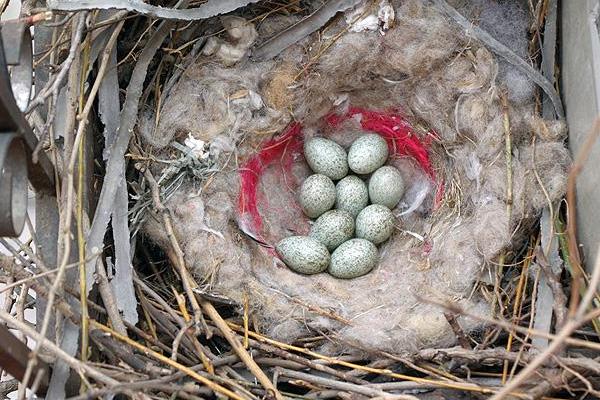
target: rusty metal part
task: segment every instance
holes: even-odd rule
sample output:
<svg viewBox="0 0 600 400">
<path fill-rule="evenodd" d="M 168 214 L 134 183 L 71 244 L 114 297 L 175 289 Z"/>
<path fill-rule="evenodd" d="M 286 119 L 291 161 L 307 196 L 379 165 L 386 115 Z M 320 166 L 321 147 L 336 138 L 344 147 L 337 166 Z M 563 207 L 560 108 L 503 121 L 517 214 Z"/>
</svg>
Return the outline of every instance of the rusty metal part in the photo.
<svg viewBox="0 0 600 400">
<path fill-rule="evenodd" d="M 36 388 L 36 394 L 41 395 L 45 394 L 48 386 L 49 368 L 44 362 L 38 359 L 36 367 L 29 382 L 23 382 L 24 376 L 29 358 L 30 349 L 25 344 L 18 339 L 4 326 L 0 324 L 0 362 L 3 368 L 11 375 L 29 387 L 33 385 L 37 376 L 41 375 Z"/>
</svg>

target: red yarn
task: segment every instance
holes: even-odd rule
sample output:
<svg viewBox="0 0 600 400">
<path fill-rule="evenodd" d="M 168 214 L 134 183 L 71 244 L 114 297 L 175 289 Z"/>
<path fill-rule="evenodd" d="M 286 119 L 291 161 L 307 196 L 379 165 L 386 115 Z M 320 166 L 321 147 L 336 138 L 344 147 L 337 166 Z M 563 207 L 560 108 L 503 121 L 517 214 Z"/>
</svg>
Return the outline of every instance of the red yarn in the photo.
<svg viewBox="0 0 600 400">
<path fill-rule="evenodd" d="M 238 209 L 241 216 L 249 215 L 252 221 L 246 221 L 253 225 L 249 227 L 257 235 L 262 229 L 262 219 L 258 211 L 257 192 L 260 177 L 265 168 L 275 161 L 279 160 L 283 166 L 285 171 L 290 171 L 293 160 L 293 154 L 302 150 L 303 141 L 302 134 L 302 126 L 298 123 L 292 123 L 283 134 L 264 143 L 259 153 L 246 162 L 246 163 L 240 170 L 240 178 L 241 186 Z"/>
<path fill-rule="evenodd" d="M 344 115 L 331 114 L 326 117 L 326 121 L 330 126 L 334 128 L 344 121 L 359 114 L 361 127 L 365 130 L 377 133 L 386 139 L 391 155 L 408 155 L 415 159 L 422 169 L 435 181 L 435 174 L 430 161 L 428 150 L 430 142 L 423 143 L 414 133 L 412 127 L 402 116 L 395 114 L 389 114 L 365 110 L 358 108 L 352 108 Z"/>
<path fill-rule="evenodd" d="M 241 187 L 238 207 L 239 213 L 247 228 L 258 238 L 262 238 L 262 219 L 260 215 L 257 194 L 260 177 L 265 168 L 274 162 L 279 160 L 286 173 L 290 172 L 295 154 L 301 152 L 303 144 L 302 126 L 298 123 L 292 123 L 283 134 L 264 143 L 259 153 L 246 162 L 240 170 L 240 177 Z M 351 108 L 345 115 L 331 114 L 325 117 L 325 122 L 334 129 L 344 121 L 355 116 L 360 116 L 360 122 L 362 129 L 377 133 L 386 139 L 391 155 L 411 156 L 435 183 L 435 173 L 429 155 L 430 140 L 421 141 L 413 131 L 412 127 L 401 115 L 394 113 L 384 113 L 355 108 Z M 436 194 L 436 205 L 441 198 L 443 185 L 438 182 L 438 190 Z"/>
</svg>

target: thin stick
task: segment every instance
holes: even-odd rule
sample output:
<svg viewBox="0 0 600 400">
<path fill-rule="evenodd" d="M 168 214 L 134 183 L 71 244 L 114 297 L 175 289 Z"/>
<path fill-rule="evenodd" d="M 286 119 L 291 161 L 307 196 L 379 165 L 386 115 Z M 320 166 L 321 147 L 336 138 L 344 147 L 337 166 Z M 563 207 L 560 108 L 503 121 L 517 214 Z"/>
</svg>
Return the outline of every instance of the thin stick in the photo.
<svg viewBox="0 0 600 400">
<path fill-rule="evenodd" d="M 195 323 L 190 317 L 185 306 L 185 297 L 179 293 L 173 288 L 174 293 L 182 314 L 186 322 L 186 326 L 181 328 L 178 337 L 180 334 L 182 339 L 184 334 L 185 335 L 191 326 L 191 323 Z M 214 375 L 214 368 L 205 353 L 206 351 L 197 339 L 195 334 L 190 336 L 192 343 L 196 348 L 196 352 L 200 355 L 201 360 L 206 370 L 209 374 Z M 173 349 L 176 349 L 174 341 L 173 345 Z M 172 354 L 175 356 L 177 354 Z"/>
<path fill-rule="evenodd" d="M 202 301 L 201 304 L 203 309 L 210 318 L 215 324 L 232 347 L 235 352 L 248 368 L 252 374 L 256 377 L 266 390 L 274 395 L 276 399 L 283 399 L 281 394 L 262 370 L 256 363 L 237 338 L 235 334 L 223 319 L 211 303 L 207 301 Z"/>
<path fill-rule="evenodd" d="M 461 361 L 463 365 L 501 365 L 503 360 L 516 363 L 521 366 L 526 365 L 534 359 L 535 355 L 531 353 L 514 352 L 510 352 L 500 347 L 486 349 L 470 350 L 457 346 L 452 348 L 430 349 L 426 349 L 419 351 L 415 357 L 415 361 L 432 361 L 438 363 L 445 363 L 452 360 Z M 551 366 L 555 360 L 569 367 L 579 370 L 587 370 L 598 375 L 600 374 L 600 362 L 594 360 L 586 357 L 565 357 L 555 356 L 545 364 Z"/>
<path fill-rule="evenodd" d="M 29 104 L 25 113 L 26 114 L 30 113 L 35 108 L 43 104 L 48 96 L 55 93 L 58 93 L 61 86 L 76 56 L 76 50 L 79 46 L 81 37 L 83 33 L 83 25 L 78 22 L 76 28 L 73 32 L 68 56 L 62 64 L 59 72 L 56 76 L 51 86 L 43 89 Z M 85 21 L 86 11 L 80 14 L 81 21 Z"/>
<path fill-rule="evenodd" d="M 0 289 L 0 293 L 2 293 L 12 289 L 15 287 L 32 280 L 38 279 L 55 273 L 59 270 L 57 268 L 52 270 L 48 271 L 38 274 L 32 275 L 28 277 L 13 282 L 5 286 Z M 73 264 L 67 267 L 67 269 L 77 267 L 77 264 Z M 11 304 L 11 303 L 4 301 L 3 305 Z M 8 296 L 12 295 L 9 292 Z"/>
<path fill-rule="evenodd" d="M 425 378 L 415 377 L 403 374 L 396 373 L 388 369 L 382 369 L 356 364 L 342 360 L 326 356 L 312 351 L 308 349 L 286 344 L 250 331 L 248 335 L 257 340 L 274 345 L 281 348 L 294 351 L 308 355 L 315 358 L 328 361 L 329 363 L 380 375 L 388 376 L 397 379 L 419 383 L 430 384 L 445 388 L 476 392 L 486 394 L 491 394 L 495 392 L 494 390 L 474 384 L 466 383 L 442 381 L 437 381 Z M 228 325 L 237 331 L 241 332 L 243 328 L 228 321 Z M 526 398 L 522 393 L 511 393 L 519 398 Z"/>
<path fill-rule="evenodd" d="M 213 382 L 202 376 L 190 368 L 182 365 L 175 361 L 125 336 L 94 320 L 90 320 L 91 325 L 111 335 L 117 339 L 158 360 L 182 372 L 208 387 L 215 392 L 222 394 L 236 400 L 244 400 L 244 399 L 228 389 L 218 384 Z"/>
<path fill-rule="evenodd" d="M 515 296 L 515 300 L 513 304 L 513 312 L 512 321 L 515 325 L 517 323 L 516 318 L 518 312 L 520 308 L 522 298 L 522 294 L 524 291 L 524 285 L 525 281 L 528 271 L 528 267 L 530 258 L 527 258 L 525 266 L 521 270 L 521 272 L 518 283 Z M 505 361 L 504 363 L 502 375 L 502 384 L 505 384 L 508 372 L 508 361 Z M 511 351 L 512 343 L 514 336 L 512 330 L 509 335 L 506 347 L 506 351 Z M 531 249 L 530 252 L 531 255 Z"/>
<path fill-rule="evenodd" d="M 472 348 L 469 341 L 464 332 L 459 324 L 456 320 L 455 314 L 446 312 L 444 315 L 453 332 L 457 338 L 460 345 L 466 349 L 470 349 Z"/>
<path fill-rule="evenodd" d="M 78 252 L 79 258 L 79 274 L 81 313 L 81 359 L 84 363 L 88 359 L 89 331 L 87 297 L 87 285 L 85 256 L 85 242 L 83 224 L 84 207 L 83 203 L 84 195 L 84 151 L 85 141 L 83 138 L 77 147 L 78 159 L 77 209 L 76 219 Z M 89 35 L 84 46 L 82 68 L 80 79 L 80 89 L 79 112 L 82 113 L 84 106 L 84 87 L 87 68 L 89 68 Z M 81 389 L 82 393 L 86 388 L 82 385 Z"/>
<path fill-rule="evenodd" d="M 510 124 L 508 100 L 506 94 L 501 93 L 500 96 L 503 112 L 503 125 L 505 133 L 505 150 L 507 182 L 506 195 L 506 206 L 509 226 L 510 228 L 510 221 L 512 216 L 513 198 L 513 180 L 512 157 L 512 149 L 511 128 Z"/>
<path fill-rule="evenodd" d="M 119 382 L 107 376 L 88 364 L 80 361 L 66 353 L 58 346 L 31 327 L 28 323 L 17 320 L 9 314 L 0 309 L 0 320 L 4 321 L 29 337 L 33 339 L 38 343 L 40 347 L 43 347 L 65 362 L 74 370 L 87 375 L 97 381 L 109 385 L 115 385 Z"/>
<path fill-rule="evenodd" d="M 272 354 L 280 358 L 275 359 L 279 361 L 282 359 L 288 360 L 298 365 L 302 368 L 307 367 L 336 377 L 342 380 L 362 385 L 370 382 L 355 377 L 349 373 L 336 369 L 327 366 L 307 359 L 298 355 L 268 344 L 252 339 L 251 341 L 252 347 L 256 348 L 264 352 Z M 267 359 L 271 361 L 273 359 Z"/>
<path fill-rule="evenodd" d="M 243 298 L 243 319 L 244 335 L 243 346 L 246 351 L 249 347 L 248 331 L 249 327 L 249 302 L 248 295 L 246 291 L 244 291 Z"/>
<path fill-rule="evenodd" d="M 276 367 L 275 370 L 278 375 L 301 380 L 314 384 L 330 388 L 362 394 L 362 395 L 371 397 L 382 396 L 388 396 L 389 394 L 379 389 L 354 384 L 317 376 L 316 375 L 285 369 L 280 367 Z M 415 400 L 415 396 L 409 396 L 410 400 Z"/>
<path fill-rule="evenodd" d="M 143 172 L 151 190 L 154 206 L 157 212 L 161 214 L 165 228 L 167 236 L 172 249 L 172 261 L 176 268 L 182 282 L 187 297 L 194 312 L 194 321 L 197 326 L 203 321 L 202 312 L 193 290 L 194 289 L 186 265 L 183 252 L 176 237 L 167 207 L 162 202 L 160 195 L 160 187 L 149 169 L 144 169 Z"/>
<path fill-rule="evenodd" d="M 536 258 L 540 266 L 546 275 L 548 280 L 547 285 L 551 288 L 554 298 L 553 306 L 556 322 L 556 327 L 561 327 L 566 322 L 567 318 L 566 305 L 568 301 L 564 292 L 560 279 L 560 273 L 556 274 L 553 272 L 552 268 L 541 249 L 537 249 L 536 252 Z"/>
<path fill-rule="evenodd" d="M 600 315 L 600 308 L 586 314 L 585 313 L 591 303 L 595 293 L 595 289 L 600 282 L 600 254 L 596 260 L 593 273 L 588 291 L 585 295 L 574 318 L 569 319 L 563 326 L 549 346 L 532 361 L 512 380 L 490 399 L 493 400 L 498 400 L 502 399 L 512 391 L 516 389 L 535 372 L 537 368 L 544 364 L 546 360 L 561 349 L 570 335 L 579 327 L 590 320 Z"/>
<path fill-rule="evenodd" d="M 489 400 L 498 400 L 505 399 L 512 392 L 517 389 L 546 362 L 546 360 L 561 349 L 564 345 L 566 340 L 576 329 L 587 321 L 580 319 L 570 319 L 563 327 L 556 337 L 545 350 L 541 353 L 533 360 L 510 381 L 495 394 Z M 600 309 L 596 309 L 597 313 L 593 313 L 592 316 L 600 315 Z"/>
<path fill-rule="evenodd" d="M 418 300 L 424 303 L 432 304 L 470 318 L 478 320 L 500 327 L 508 331 L 513 330 L 517 332 L 529 335 L 541 337 L 553 340 L 559 336 L 557 335 L 529 328 L 525 328 L 521 326 L 505 321 L 487 317 L 466 311 L 455 305 L 448 303 L 443 303 L 429 299 L 417 297 Z M 583 340 L 568 337 L 564 340 L 566 344 L 576 347 L 582 347 L 600 351 L 600 343 Z"/>
<path fill-rule="evenodd" d="M 54 282 L 48 293 L 47 302 L 44 312 L 44 316 L 39 333 L 42 337 L 46 336 L 54 303 L 58 290 L 62 283 L 65 273 L 70 253 L 70 238 L 69 240 L 70 228 L 71 214 L 68 210 L 66 217 L 67 222 L 64 227 L 63 237 L 66 238 L 64 246 L 65 250 Z M 80 42 L 86 18 L 86 13 L 82 13 L 77 20 L 73 22 L 72 42 L 70 52 L 68 59 L 72 56 L 71 61 L 75 58 L 75 54 Z M 37 357 L 41 347 L 42 341 L 38 341 L 31 354 L 24 376 L 24 381 L 27 382 L 31 379 L 31 374 L 37 362 Z M 19 397 L 24 396 L 24 392 L 19 391 Z M 66 75 L 66 71 L 60 71 L 59 76 L 64 72 Z"/>
<path fill-rule="evenodd" d="M 589 285 L 587 290 L 583 297 L 576 314 L 576 319 L 581 319 L 586 318 L 585 315 L 586 312 L 592 303 L 593 300 L 596 295 L 596 291 L 599 286 L 600 282 L 600 253 L 597 253 L 598 255 L 596 259 Z M 591 313 L 600 310 L 600 308 L 595 308 Z M 598 249 L 600 252 L 600 245 Z"/>
</svg>

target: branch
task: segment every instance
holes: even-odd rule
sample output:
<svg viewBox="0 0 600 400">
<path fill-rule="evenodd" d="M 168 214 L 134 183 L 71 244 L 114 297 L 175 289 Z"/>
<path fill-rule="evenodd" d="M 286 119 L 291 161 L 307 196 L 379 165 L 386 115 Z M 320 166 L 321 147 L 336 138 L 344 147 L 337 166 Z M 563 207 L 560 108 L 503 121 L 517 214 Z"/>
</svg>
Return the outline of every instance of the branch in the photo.
<svg viewBox="0 0 600 400">
<path fill-rule="evenodd" d="M 183 10 L 179 9 L 159 7 L 139 1 L 121 0 L 48 0 L 48 8 L 52 10 L 69 11 L 107 9 L 119 9 L 131 11 L 149 17 L 167 20 L 192 21 L 206 19 L 215 16 L 228 13 L 249 4 L 257 2 L 261 0 L 215 0 L 209 1 L 196 8 L 192 8 Z"/>
</svg>

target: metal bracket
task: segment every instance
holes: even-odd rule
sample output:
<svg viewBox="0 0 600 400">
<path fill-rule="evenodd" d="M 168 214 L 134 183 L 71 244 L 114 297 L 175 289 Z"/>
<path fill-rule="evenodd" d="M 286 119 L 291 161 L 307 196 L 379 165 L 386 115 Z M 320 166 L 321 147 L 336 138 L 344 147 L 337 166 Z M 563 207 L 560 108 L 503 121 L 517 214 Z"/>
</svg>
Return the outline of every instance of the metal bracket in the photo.
<svg viewBox="0 0 600 400">
<path fill-rule="evenodd" d="M 0 236 L 11 236 L 18 235 L 22 230 L 25 222 L 25 218 L 27 211 L 27 165 L 25 147 L 21 138 L 15 134 L 7 134 L 5 133 L 0 135 L 0 165 L 2 169 L 0 176 Z"/>
<path fill-rule="evenodd" d="M 29 28 L 26 24 L 10 22 L 0 25 L 0 236 L 18 236 L 22 232 L 27 214 L 28 180 L 37 192 L 54 195 L 55 191 L 53 166 L 42 151 L 38 156 L 38 163 L 33 163 L 32 155 L 38 144 L 38 140 L 22 113 L 27 108 L 31 94 L 33 74 L 32 65 L 32 42 Z M 4 326 L 0 326 L 0 366 L 17 379 L 23 381 L 30 354 L 28 346 L 19 340 Z M 38 394 L 45 394 L 48 385 L 49 367 L 39 359 L 31 379 L 23 383 L 29 387 L 33 387 Z"/>
<path fill-rule="evenodd" d="M 6 65 L 10 66 L 10 77 L 12 92 L 16 103 L 19 109 L 24 112 L 28 105 L 32 90 L 33 74 L 32 40 L 29 28 L 24 23 L 9 23 L 3 25 L 1 29 L 1 35 L 5 58 Z"/>
<path fill-rule="evenodd" d="M 29 348 L 12 334 L 5 326 L 0 325 L 0 341 L 2 344 L 0 347 L 0 359 L 3 368 L 11 375 L 20 381 L 23 381 L 29 358 Z M 49 375 L 49 368 L 47 364 L 38 359 L 36 367 L 29 382 L 23 382 L 28 387 L 36 386 L 36 394 L 41 395 L 46 393 L 48 387 Z M 39 379 L 36 385 L 34 385 L 36 379 Z"/>
<path fill-rule="evenodd" d="M 30 31 L 28 25 L 18 22 L 11 22 L 0 25 L 0 117 L 0 236 L 17 236 L 22 232 L 27 210 L 27 179 L 36 191 L 51 194 L 55 192 L 53 167 L 45 154 L 40 152 L 37 163 L 33 163 L 32 154 L 38 144 L 38 140 L 22 113 L 27 107 L 30 100 L 33 75 L 32 68 L 32 47 Z"/>
</svg>

